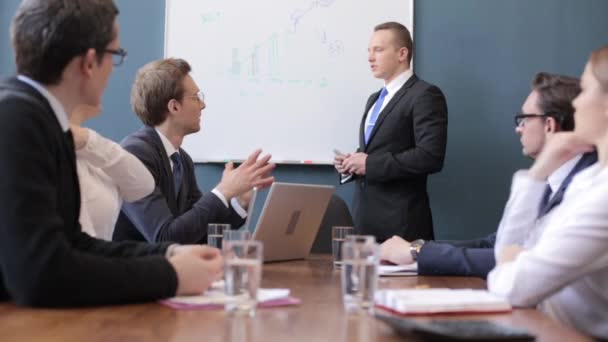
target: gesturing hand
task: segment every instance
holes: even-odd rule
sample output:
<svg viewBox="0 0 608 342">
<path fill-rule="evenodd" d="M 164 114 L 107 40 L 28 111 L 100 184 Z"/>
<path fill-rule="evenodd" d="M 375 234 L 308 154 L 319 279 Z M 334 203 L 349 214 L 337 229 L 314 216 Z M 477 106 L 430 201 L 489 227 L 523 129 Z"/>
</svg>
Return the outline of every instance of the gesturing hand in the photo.
<svg viewBox="0 0 608 342">
<path fill-rule="evenodd" d="M 220 182 L 216 188 L 229 200 L 234 197 L 239 196 L 251 190 L 253 187 L 264 188 L 268 186 L 274 181 L 274 177 L 270 175 L 276 164 L 268 163 L 272 155 L 267 155 L 261 158 L 259 158 L 262 151 L 258 149 L 251 154 L 239 167 L 235 168 L 232 162 L 227 163 Z"/>
</svg>

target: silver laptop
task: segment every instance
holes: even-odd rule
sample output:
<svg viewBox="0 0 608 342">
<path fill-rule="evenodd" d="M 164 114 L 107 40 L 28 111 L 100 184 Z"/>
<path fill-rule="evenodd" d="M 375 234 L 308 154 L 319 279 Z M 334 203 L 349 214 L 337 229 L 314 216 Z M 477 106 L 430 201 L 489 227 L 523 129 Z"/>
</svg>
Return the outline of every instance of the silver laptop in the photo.
<svg viewBox="0 0 608 342">
<path fill-rule="evenodd" d="M 262 241 L 264 245 L 264 262 L 300 259 L 306 258 L 309 254 L 324 215 L 334 190 L 334 186 L 285 183 L 273 183 L 271 187 L 251 239 Z M 251 206 L 255 205 L 253 200 Z"/>
</svg>

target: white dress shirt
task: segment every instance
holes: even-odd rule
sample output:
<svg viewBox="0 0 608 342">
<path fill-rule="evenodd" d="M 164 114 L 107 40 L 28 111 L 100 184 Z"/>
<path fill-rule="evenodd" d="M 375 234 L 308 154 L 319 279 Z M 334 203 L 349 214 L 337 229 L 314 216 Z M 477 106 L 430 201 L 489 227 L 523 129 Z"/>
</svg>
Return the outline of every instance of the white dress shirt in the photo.
<svg viewBox="0 0 608 342">
<path fill-rule="evenodd" d="M 404 84 L 410 79 L 413 74 L 412 69 L 409 69 L 404 72 L 400 74 L 393 80 L 387 84 L 385 82 L 385 87 L 387 90 L 387 94 L 384 99 L 382 105 L 378 114 L 379 115 L 399 89 L 401 89 Z M 365 125 L 366 128 L 369 124 L 371 114 L 375 106 L 375 102 L 370 108 L 366 116 Z"/>
<path fill-rule="evenodd" d="M 173 170 L 173 162 L 171 159 L 171 155 L 176 152 L 179 152 L 170 141 L 157 127 L 155 129 L 159 136 L 169 159 L 171 170 Z M 247 211 L 242 207 L 236 198 L 232 198 L 230 203 L 235 211 L 240 217 L 245 218 L 247 215 Z M 229 207 L 228 202 L 223 194 L 215 188 L 210 192 L 212 193 L 221 200 L 224 205 L 228 208 Z"/>
<path fill-rule="evenodd" d="M 488 288 L 490 292 L 506 297 L 514 306 L 532 306 L 539 305 L 539 308 L 552 317 L 593 336 L 608 338 L 608 170 L 597 163 L 575 175 L 565 194 L 562 203 L 552 211 L 552 215 L 542 222 L 542 231 L 537 242 L 529 245 L 514 261 L 497 266 L 488 276 Z M 512 191 L 518 200 L 513 202 L 507 220 L 512 220 L 519 225 L 533 226 L 538 212 L 537 206 L 529 203 L 539 203 L 547 183 L 531 179 L 525 171 L 519 171 L 514 175 Z M 497 246 L 497 256 L 500 251 L 503 246 Z"/>
<path fill-rule="evenodd" d="M 543 229 L 546 225 L 542 223 L 548 219 L 553 215 L 553 210 L 539 218 L 531 221 L 524 215 L 520 215 L 516 208 L 525 208 L 527 213 L 527 206 L 531 206 L 538 211 L 544 192 L 544 188 L 539 198 L 536 193 L 531 194 L 519 191 L 515 191 L 516 182 L 514 177 L 512 184 L 511 192 L 498 228 L 496 240 L 494 248 L 496 258 L 504 247 L 515 244 L 522 246 L 526 248 L 533 246 L 537 241 Z M 568 175 L 580 160 L 583 157 L 581 153 L 563 164 L 548 177 L 547 182 L 551 189 L 551 198 L 554 195 Z M 534 196 L 531 198 L 526 196 Z"/>
<path fill-rule="evenodd" d="M 107 240 L 111 240 L 115 224 L 119 214 L 123 200 L 130 202 L 138 200 L 149 194 L 153 191 L 155 184 L 153 177 L 140 160 L 125 150 L 118 144 L 101 136 L 90 129 L 88 140 L 84 147 L 76 151 L 78 176 L 81 193 L 81 202 L 80 221 L 83 231 L 93 236 Z"/>
</svg>

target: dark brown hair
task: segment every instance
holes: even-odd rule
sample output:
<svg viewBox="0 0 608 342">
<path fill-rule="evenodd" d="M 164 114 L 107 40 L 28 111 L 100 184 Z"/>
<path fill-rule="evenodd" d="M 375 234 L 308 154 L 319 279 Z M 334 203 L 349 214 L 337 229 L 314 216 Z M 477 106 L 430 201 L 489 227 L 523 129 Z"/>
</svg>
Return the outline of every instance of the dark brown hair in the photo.
<svg viewBox="0 0 608 342">
<path fill-rule="evenodd" d="M 171 99 L 182 100 L 184 93 L 183 79 L 188 75 L 191 70 L 190 65 L 183 59 L 168 58 L 151 62 L 145 65 L 138 70 L 131 92 L 131 103 L 132 109 L 146 126 L 155 126 L 164 122 L 168 113 L 167 105 Z"/>
<path fill-rule="evenodd" d="M 99 62 L 102 57 L 108 44 L 115 39 L 117 33 L 114 29 L 114 22 L 119 10 L 111 0 L 23 0 L 19 7 L 11 25 L 11 35 L 12 43 L 15 53 L 15 60 L 18 73 L 29 77 L 43 84 L 56 84 L 60 82 L 63 71 L 73 58 L 82 54 L 91 48 L 96 50 Z"/>
<path fill-rule="evenodd" d="M 603 92 L 608 93 L 608 46 L 594 50 L 592 53 L 589 60 L 591 68 L 593 75 L 599 83 Z"/>
<path fill-rule="evenodd" d="M 403 25 L 397 22 L 386 22 L 375 26 L 374 31 L 387 30 L 394 32 L 395 42 L 398 48 L 404 47 L 408 49 L 408 63 L 411 63 L 412 58 L 413 54 L 413 44 L 411 35 L 408 29 Z"/>
<path fill-rule="evenodd" d="M 532 90 L 536 91 L 539 96 L 537 104 L 545 115 L 552 117 L 556 120 L 559 125 L 561 131 L 572 131 L 574 128 L 574 109 L 572 102 L 578 95 L 581 91 L 580 83 L 579 79 L 567 76 L 553 74 L 541 72 L 536 74 L 532 81 Z"/>
</svg>

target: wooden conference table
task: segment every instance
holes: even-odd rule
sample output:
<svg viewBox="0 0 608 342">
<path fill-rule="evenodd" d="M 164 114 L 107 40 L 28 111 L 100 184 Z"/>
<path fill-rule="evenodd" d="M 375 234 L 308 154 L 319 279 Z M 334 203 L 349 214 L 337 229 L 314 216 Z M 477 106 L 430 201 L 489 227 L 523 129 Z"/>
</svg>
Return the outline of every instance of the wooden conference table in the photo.
<svg viewBox="0 0 608 342">
<path fill-rule="evenodd" d="M 396 335 L 388 325 L 369 316 L 347 316 L 342 309 L 339 271 L 333 271 L 330 256 L 316 255 L 307 260 L 268 264 L 264 265 L 262 286 L 268 288 L 290 288 L 293 296 L 303 299 L 301 305 L 288 307 L 259 309 L 255 318 L 229 317 L 221 310 L 178 311 L 155 303 L 80 309 L 33 309 L 21 308 L 9 303 L 0 303 L 0 341 L 136 341 L 321 341 L 400 341 L 404 338 Z M 535 310 L 519 309 L 507 314 L 450 316 L 451 319 L 484 319 L 524 328 L 536 334 L 540 341 L 585 341 L 590 339 L 554 321 Z M 458 277 L 421 277 L 380 278 L 379 288 L 428 287 L 461 288 L 485 288 L 483 279 Z"/>
</svg>

